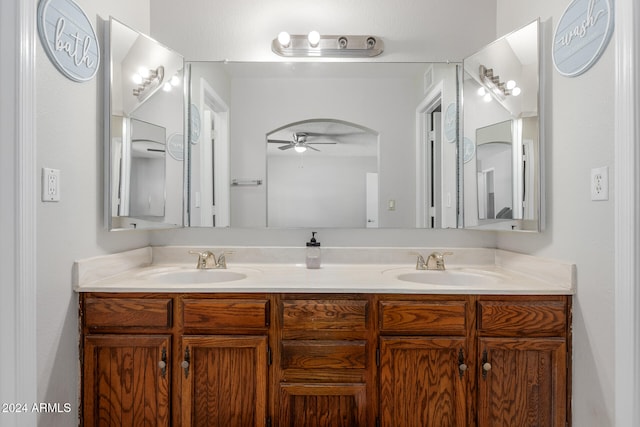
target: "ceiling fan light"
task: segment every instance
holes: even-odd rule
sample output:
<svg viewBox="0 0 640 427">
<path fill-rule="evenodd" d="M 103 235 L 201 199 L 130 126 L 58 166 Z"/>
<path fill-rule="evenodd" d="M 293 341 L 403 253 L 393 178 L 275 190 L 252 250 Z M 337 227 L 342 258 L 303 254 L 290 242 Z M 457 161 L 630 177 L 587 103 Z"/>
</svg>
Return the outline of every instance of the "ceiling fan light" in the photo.
<svg viewBox="0 0 640 427">
<path fill-rule="evenodd" d="M 304 153 L 307 149 L 307 147 L 303 145 L 295 145 L 294 148 L 295 151 L 299 153 Z"/>
</svg>

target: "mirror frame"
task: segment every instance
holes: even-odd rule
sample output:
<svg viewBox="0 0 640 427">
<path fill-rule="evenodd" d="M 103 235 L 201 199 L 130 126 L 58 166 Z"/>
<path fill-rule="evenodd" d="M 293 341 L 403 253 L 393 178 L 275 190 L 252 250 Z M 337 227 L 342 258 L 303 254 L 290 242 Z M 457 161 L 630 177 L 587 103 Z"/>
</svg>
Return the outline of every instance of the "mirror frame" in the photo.
<svg viewBox="0 0 640 427">
<path fill-rule="evenodd" d="M 167 176 L 165 170 L 165 203 L 163 220 L 159 221 L 156 217 L 137 217 L 119 216 L 113 210 L 112 197 L 116 190 L 113 180 L 113 173 L 114 161 L 112 157 L 113 143 L 112 138 L 117 136 L 114 130 L 115 123 L 112 109 L 113 103 L 113 88 L 114 78 L 113 63 L 114 57 L 113 52 L 114 44 L 112 39 L 114 35 L 114 24 L 125 28 L 172 54 L 180 57 L 182 67 L 178 70 L 182 75 L 182 88 L 180 92 L 182 103 L 182 110 L 184 110 L 185 91 L 186 85 L 184 81 L 185 71 L 185 62 L 183 56 L 146 35 L 130 27 L 112 17 L 102 22 L 104 29 L 103 36 L 104 53 L 102 66 L 104 87 L 103 91 L 104 143 L 104 169 L 103 173 L 104 185 L 104 220 L 105 228 L 109 231 L 132 230 L 139 229 L 150 230 L 176 228 L 184 228 L 184 182 L 179 185 L 182 192 L 180 205 L 178 209 L 181 217 L 179 223 L 166 222 Z M 135 111 L 151 99 L 155 93 L 161 90 L 160 84 L 139 100 L 140 104 L 133 108 L 131 112 Z M 130 226 L 116 226 L 113 218 L 123 218 Z M 186 126 L 183 113 L 182 118 L 182 135 L 186 134 Z M 136 116 L 119 116 L 123 122 Z M 185 176 L 184 161 L 180 175 L 184 181 Z M 120 134 L 123 138 L 131 133 L 122 131 Z M 166 161 L 171 156 L 164 156 Z M 165 147 L 170 142 L 166 140 Z"/>
<path fill-rule="evenodd" d="M 544 158 L 544 90 L 545 86 L 544 71 L 544 54 L 543 35 L 544 27 L 539 18 L 497 39 L 472 55 L 466 57 L 463 61 L 460 92 L 462 100 L 462 110 L 460 132 L 461 136 L 459 149 L 461 169 L 461 175 L 462 225 L 463 229 L 498 231 L 529 232 L 539 232 L 544 230 L 545 203 L 544 176 L 545 165 Z M 474 129 L 474 135 L 465 135 L 465 129 L 464 122 L 469 110 L 468 106 L 469 102 L 465 102 L 465 96 L 471 96 L 464 93 L 465 79 L 467 72 L 464 67 L 468 60 L 498 43 L 502 42 L 522 30 L 532 25 L 536 26 L 537 62 L 537 93 L 536 97 L 537 119 L 537 162 L 533 163 L 536 176 L 532 190 L 537 198 L 533 219 L 501 219 L 481 220 L 477 218 L 478 224 L 471 225 L 465 211 L 466 202 L 470 202 L 465 193 L 470 190 L 464 175 L 464 162 L 465 149 L 464 144 L 468 141 L 473 143 L 477 156 L 477 143 Z M 475 179 L 472 179 L 475 184 L 474 190 L 476 194 L 475 203 L 478 204 L 477 189 L 477 173 Z M 511 116 L 510 121 L 521 118 Z M 491 125 L 495 123 L 488 123 L 482 127 Z M 476 161 L 476 155 L 472 161 Z"/>
</svg>

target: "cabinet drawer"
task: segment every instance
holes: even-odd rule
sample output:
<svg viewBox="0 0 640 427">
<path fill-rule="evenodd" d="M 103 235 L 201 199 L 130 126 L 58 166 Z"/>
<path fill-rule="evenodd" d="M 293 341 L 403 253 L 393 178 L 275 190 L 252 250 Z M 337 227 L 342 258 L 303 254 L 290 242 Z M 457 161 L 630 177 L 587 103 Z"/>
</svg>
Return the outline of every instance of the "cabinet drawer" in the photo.
<svg viewBox="0 0 640 427">
<path fill-rule="evenodd" d="M 305 340 L 286 340 L 282 342 L 281 353 L 281 365 L 283 369 L 364 369 L 366 366 L 366 341 L 351 341 Z"/>
<path fill-rule="evenodd" d="M 567 313 L 565 300 L 549 301 L 488 301 L 478 301 L 478 328 L 479 334 L 487 336 L 515 336 L 519 335 L 536 336 L 564 336 L 566 331 Z"/>
<path fill-rule="evenodd" d="M 368 302 L 360 300 L 286 300 L 282 302 L 282 322 L 283 330 L 298 330 L 307 331 L 311 330 L 336 331 L 365 331 L 367 319 Z"/>
<path fill-rule="evenodd" d="M 269 325 L 269 301 L 265 299 L 258 299 L 254 300 L 246 299 L 183 299 L 183 322 L 184 328 L 226 330 L 236 329 L 265 330 Z"/>
<path fill-rule="evenodd" d="M 466 335 L 466 313 L 467 303 L 463 301 L 381 301 L 379 306 L 380 312 L 379 320 L 381 332 L 419 333 L 423 335 Z"/>
<path fill-rule="evenodd" d="M 96 298 L 90 297 L 85 299 L 85 325 L 90 328 L 105 327 L 171 327 L 171 316 L 172 300 L 168 298 L 147 299 L 143 298 Z"/>
</svg>

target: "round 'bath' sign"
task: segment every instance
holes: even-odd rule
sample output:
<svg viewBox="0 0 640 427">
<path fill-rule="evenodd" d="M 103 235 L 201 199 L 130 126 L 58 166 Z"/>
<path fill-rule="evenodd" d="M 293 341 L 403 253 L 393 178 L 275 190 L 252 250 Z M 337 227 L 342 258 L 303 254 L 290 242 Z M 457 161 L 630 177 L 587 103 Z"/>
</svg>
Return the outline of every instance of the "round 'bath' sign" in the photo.
<svg viewBox="0 0 640 427">
<path fill-rule="evenodd" d="M 92 24 L 82 9 L 72 0 L 40 0 L 38 7 L 38 32 L 45 51 L 52 62 L 60 72 L 70 79 L 77 82 L 85 82 L 90 80 L 96 75 L 100 61 L 100 49 L 97 37 Z"/>
<path fill-rule="evenodd" d="M 605 49 L 611 37 L 613 30 L 613 13 L 611 0 L 573 0 L 562 15 L 556 27 L 553 39 L 552 54 L 554 66 L 562 75 L 573 77 L 582 74 L 595 64 Z"/>
</svg>

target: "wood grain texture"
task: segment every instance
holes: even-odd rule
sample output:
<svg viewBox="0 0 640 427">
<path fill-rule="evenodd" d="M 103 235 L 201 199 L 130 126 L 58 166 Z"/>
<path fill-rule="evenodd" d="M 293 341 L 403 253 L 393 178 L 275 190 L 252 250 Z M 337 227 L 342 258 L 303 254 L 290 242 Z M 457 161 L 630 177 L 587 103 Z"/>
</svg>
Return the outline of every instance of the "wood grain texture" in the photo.
<svg viewBox="0 0 640 427">
<path fill-rule="evenodd" d="M 183 328 L 192 329 L 228 330 L 239 329 L 264 330 L 269 326 L 269 300 L 265 299 L 183 299 Z"/>
<path fill-rule="evenodd" d="M 284 330 L 295 330 L 366 331 L 367 325 L 367 321 L 368 301 L 360 300 L 283 300 L 281 303 L 282 326 Z"/>
<path fill-rule="evenodd" d="M 314 340 L 284 340 L 281 345 L 281 369 L 364 369 L 367 365 L 366 360 L 367 350 L 366 341 Z"/>
<path fill-rule="evenodd" d="M 479 334 L 485 336 L 565 336 L 567 326 L 567 310 L 565 301 L 535 300 L 489 301 L 478 301 L 478 326 Z"/>
<path fill-rule="evenodd" d="M 466 335 L 466 324 L 465 320 L 467 305 L 465 301 L 410 301 L 382 301 L 379 305 L 380 331 L 385 332 L 413 332 L 428 335 Z"/>
<path fill-rule="evenodd" d="M 280 384 L 280 404 L 279 419 L 276 425 L 286 427 L 367 427 L 366 406 L 366 384 L 344 384 L 335 383 L 331 384 Z"/>
<path fill-rule="evenodd" d="M 84 389 L 83 426 L 142 426 L 146 425 L 163 426 L 170 426 L 170 370 L 169 366 L 170 336 L 126 335 L 90 335 L 84 339 Z M 164 376 L 157 364 L 162 360 L 163 350 L 167 355 L 167 369 Z"/>
<path fill-rule="evenodd" d="M 140 298 L 113 297 L 109 298 L 85 298 L 85 313 L 84 317 L 85 325 L 90 328 L 111 327 L 171 327 L 171 316 L 172 300 L 169 298 Z"/>
<path fill-rule="evenodd" d="M 467 400 L 471 398 L 468 392 L 469 376 L 468 372 L 460 378 L 458 358 L 459 351 L 466 348 L 466 340 L 462 338 L 428 337 L 382 337 L 380 341 L 380 411 L 381 427 L 412 426 L 447 427 L 468 427 L 473 421 L 467 418 Z"/>
<path fill-rule="evenodd" d="M 564 427 L 567 420 L 566 381 L 567 370 L 566 343 L 563 338 L 480 338 L 479 343 L 480 354 L 486 350 L 491 368 L 483 378 L 481 369 L 478 374 L 479 403 L 478 408 L 478 427 L 510 427 L 514 426 L 533 427 Z"/>
<path fill-rule="evenodd" d="M 182 342 L 183 349 L 189 349 L 190 357 L 190 366 L 188 376 L 181 370 L 182 382 L 182 426 L 241 427 L 250 426 L 261 427 L 266 425 L 267 391 L 267 336 L 184 336 Z"/>
</svg>

